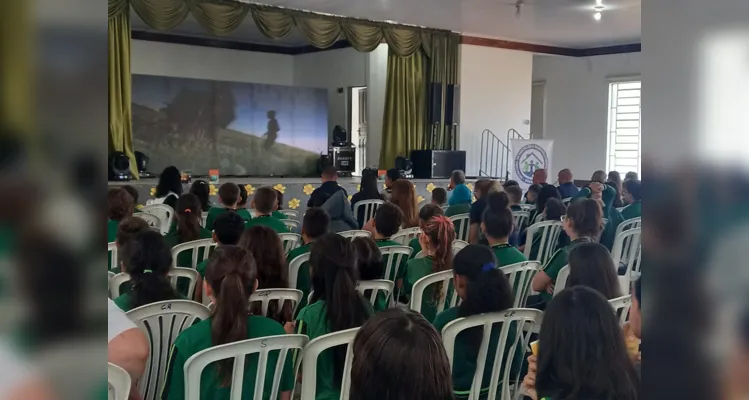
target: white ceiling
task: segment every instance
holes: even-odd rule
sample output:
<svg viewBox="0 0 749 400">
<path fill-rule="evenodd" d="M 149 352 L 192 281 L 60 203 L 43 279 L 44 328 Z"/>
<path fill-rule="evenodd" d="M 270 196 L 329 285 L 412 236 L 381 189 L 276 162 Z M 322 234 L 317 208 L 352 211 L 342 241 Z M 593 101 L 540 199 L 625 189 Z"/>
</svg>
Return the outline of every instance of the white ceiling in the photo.
<svg viewBox="0 0 749 400">
<path fill-rule="evenodd" d="M 374 20 L 395 22 L 450 30 L 469 35 L 572 48 L 586 48 L 620 44 L 639 43 L 641 26 L 641 0 L 601 0 L 605 8 L 601 22 L 593 19 L 596 0 L 522 0 L 521 12 L 516 14 L 516 0 L 263 0 L 261 3 L 292 8 Z M 224 38 L 239 41 L 287 46 L 301 46 L 307 44 L 304 38 L 295 30 L 287 38 L 277 41 L 264 37 L 255 26 L 249 15 L 240 28 Z M 211 37 L 191 16 L 186 21 L 170 33 L 195 36 Z M 134 14 L 131 27 L 135 30 L 151 30 Z"/>
</svg>

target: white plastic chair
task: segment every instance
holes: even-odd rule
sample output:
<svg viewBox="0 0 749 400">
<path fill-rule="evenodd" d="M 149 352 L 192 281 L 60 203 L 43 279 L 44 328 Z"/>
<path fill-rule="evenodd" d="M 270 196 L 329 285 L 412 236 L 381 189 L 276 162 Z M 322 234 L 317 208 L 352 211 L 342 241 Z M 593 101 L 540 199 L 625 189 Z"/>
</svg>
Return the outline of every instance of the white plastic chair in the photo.
<svg viewBox="0 0 749 400">
<path fill-rule="evenodd" d="M 154 215 L 159 218 L 161 223 L 160 225 L 161 233 L 166 234 L 169 232 L 170 226 L 174 213 L 174 209 L 170 206 L 166 204 L 152 204 L 144 206 L 141 210 L 142 212 Z"/>
<path fill-rule="evenodd" d="M 280 221 L 283 222 L 288 230 L 292 232 L 294 232 L 298 230 L 299 226 L 299 221 L 292 219 L 284 219 Z"/>
<path fill-rule="evenodd" d="M 379 292 L 381 291 L 385 294 L 385 298 L 389 299 L 391 294 L 394 289 L 394 282 L 389 280 L 366 280 L 364 281 L 359 281 L 356 288 L 359 293 L 366 298 L 366 292 L 369 291 L 370 293 L 368 297 L 371 305 L 374 306 L 376 302 Z"/>
<path fill-rule="evenodd" d="M 373 218 L 376 212 L 380 205 L 384 204 L 384 200 L 362 200 L 355 203 L 353 210 L 353 214 L 354 218 L 358 218 L 359 214 L 359 208 L 364 207 L 363 221 L 357 221 L 361 224 L 364 224 L 368 221 Z"/>
<path fill-rule="evenodd" d="M 455 228 L 456 239 L 466 241 L 468 241 L 469 228 L 470 222 L 470 214 L 465 213 L 463 214 L 459 214 L 449 217 L 453 223 Z"/>
<path fill-rule="evenodd" d="M 519 207 L 524 211 L 529 212 L 536 208 L 535 204 L 520 204 Z"/>
<path fill-rule="evenodd" d="M 531 291 L 531 282 L 536 273 L 542 268 L 542 264 L 537 261 L 526 261 L 504 266 L 500 268 L 500 271 L 504 273 L 507 277 L 513 290 L 514 296 L 513 308 L 524 308 Z"/>
<path fill-rule="evenodd" d="M 111 258 L 109 267 L 110 271 L 118 266 L 118 248 L 115 242 L 109 242 L 108 245 L 108 254 Z"/>
<path fill-rule="evenodd" d="M 570 197 L 562 199 L 562 202 L 565 207 L 568 207 L 572 199 L 572 197 Z"/>
<path fill-rule="evenodd" d="M 299 221 L 299 215 L 298 211 L 292 210 L 279 210 L 279 212 L 285 215 L 289 218 L 295 220 Z"/>
<path fill-rule="evenodd" d="M 177 263 L 179 254 L 183 252 L 192 250 L 191 261 L 189 268 L 196 269 L 198 263 L 209 258 L 212 249 L 216 247 L 216 241 L 215 243 L 211 237 L 206 239 L 200 239 L 179 244 L 172 248 L 172 267 L 178 267 Z"/>
<path fill-rule="evenodd" d="M 304 357 L 302 361 L 302 375 L 301 400 L 314 400 L 316 396 L 317 372 L 318 358 L 326 350 L 342 345 L 347 345 L 347 347 L 341 383 L 341 395 L 340 400 L 349 399 L 350 385 L 350 377 L 353 359 L 352 350 L 352 345 L 359 328 L 357 327 L 320 336 L 310 341 L 306 347 L 304 353 Z"/>
<path fill-rule="evenodd" d="M 206 225 L 208 214 L 206 211 L 202 216 L 201 219 L 200 225 L 203 227 L 207 226 Z"/>
<path fill-rule="evenodd" d="M 453 258 L 456 254 L 469 245 L 469 243 L 465 241 L 456 239 L 457 240 L 453 241 L 452 246 Z"/>
<path fill-rule="evenodd" d="M 456 341 L 460 333 L 472 328 L 483 327 L 483 333 L 476 362 L 476 367 L 468 400 L 478 400 L 481 396 L 482 383 L 487 360 L 492 331 L 496 324 L 502 324 L 497 329 L 499 334 L 494 359 L 488 393 L 485 398 L 506 400 L 513 399 L 512 395 L 517 393 L 523 377 L 518 370 L 518 376 L 512 376 L 512 368 L 517 348 L 526 349 L 530 341 L 530 335 L 535 330 L 535 326 L 542 319 L 542 311 L 529 309 L 511 309 L 500 312 L 481 314 L 463 318 L 459 318 L 447 324 L 442 330 L 443 343 L 452 369 L 455 364 L 455 355 Z M 508 339 L 511 331 L 514 331 L 514 341 L 510 342 Z M 501 371 L 505 372 L 500 376 Z"/>
<path fill-rule="evenodd" d="M 310 252 L 307 252 L 296 257 L 289 262 L 288 269 L 288 279 L 289 289 L 296 289 L 299 270 L 301 266 L 305 263 L 309 261 L 310 256 Z"/>
<path fill-rule="evenodd" d="M 622 222 L 618 225 L 615 233 L 615 237 L 617 236 L 621 233 L 627 230 L 635 228 L 640 228 L 641 226 L 641 217 L 635 217 L 637 218 L 632 218 L 624 221 Z"/>
<path fill-rule="evenodd" d="M 632 304 L 631 295 L 627 295 L 609 300 L 609 303 L 613 308 L 617 315 L 619 319 L 620 325 L 624 325 L 628 321 L 629 317 L 629 312 L 631 308 Z"/>
<path fill-rule="evenodd" d="M 530 213 L 526 211 L 512 211 L 514 225 L 518 230 L 525 226 L 528 222 L 530 217 Z"/>
<path fill-rule="evenodd" d="M 409 307 L 412 310 L 421 314 L 421 309 L 425 290 L 429 287 L 442 281 L 436 315 L 443 311 L 444 311 L 447 300 L 447 296 L 448 288 L 454 277 L 454 272 L 451 270 L 430 274 L 416 281 L 413 286 L 411 296 Z M 454 292 L 448 308 L 455 307 L 458 303 L 458 295 Z"/>
<path fill-rule="evenodd" d="M 284 367 L 289 351 L 298 351 L 294 367 L 294 377 L 296 377 L 308 339 L 306 335 L 280 335 L 246 340 L 212 347 L 196 353 L 187 360 L 184 367 L 185 385 L 185 400 L 200 400 L 200 390 L 201 376 L 205 368 L 212 363 L 226 359 L 234 358 L 232 375 L 230 399 L 237 400 L 242 398 L 243 386 L 245 382 L 245 362 L 248 355 L 258 354 L 258 360 L 257 373 L 254 384 L 253 399 L 262 399 L 266 398 L 275 399 L 279 397 L 281 380 Z M 278 362 L 270 368 L 275 367 L 272 387 L 268 388 L 271 396 L 264 396 L 266 372 L 269 366 L 269 355 L 271 351 L 278 351 Z"/>
<path fill-rule="evenodd" d="M 111 400 L 127 400 L 129 397 L 131 386 L 131 377 L 124 369 L 112 363 L 108 363 L 108 398 Z"/>
<path fill-rule="evenodd" d="M 412 228 L 406 228 L 402 229 L 389 239 L 393 241 L 405 246 L 409 244 L 411 240 L 417 237 L 421 232 L 421 228 L 417 227 Z"/>
<path fill-rule="evenodd" d="M 143 220 L 147 223 L 150 228 L 157 228 L 161 232 L 162 227 L 162 223 L 161 218 L 155 215 L 151 214 L 147 212 L 141 212 L 139 213 L 134 213 L 133 216 L 139 218 Z"/>
<path fill-rule="evenodd" d="M 617 271 L 621 263 L 626 266 L 626 271 L 624 275 L 619 275 L 619 281 L 623 293 L 629 293 L 631 290 L 631 282 L 640 276 L 641 259 L 642 255 L 641 246 L 641 228 L 631 228 L 620 233 L 616 236 L 612 250 L 612 258 Z"/>
<path fill-rule="evenodd" d="M 125 314 L 149 337 L 150 347 L 149 357 L 144 373 L 138 383 L 138 389 L 144 400 L 151 400 L 160 397 L 166 378 L 167 368 L 171 347 L 181 332 L 190 327 L 197 321 L 209 318 L 210 310 L 205 306 L 189 300 L 170 300 L 150 304 L 133 309 Z"/>
<path fill-rule="evenodd" d="M 108 271 L 108 291 L 110 286 L 111 288 L 111 283 L 112 279 L 117 275 L 114 272 L 110 271 Z"/>
<path fill-rule="evenodd" d="M 565 265 L 559 272 L 556 280 L 554 284 L 554 291 L 553 296 L 555 296 L 565 289 L 568 278 L 569 277 L 570 269 L 569 265 Z"/>
<path fill-rule="evenodd" d="M 291 301 L 294 311 L 301 300 L 303 295 L 302 291 L 296 289 L 280 288 L 278 289 L 258 289 L 251 295 L 249 301 L 251 307 L 256 302 L 261 302 L 261 313 L 264 317 L 268 315 L 268 309 L 271 302 L 277 302 L 279 311 L 283 309 L 286 301 Z"/>
<path fill-rule="evenodd" d="M 167 276 L 170 277 L 170 282 L 176 289 L 178 278 L 186 278 L 190 280 L 187 294 L 187 298 L 193 298 L 196 284 L 199 274 L 196 270 L 188 268 L 176 267 L 172 267 Z M 122 284 L 131 280 L 130 274 L 123 272 L 112 277 L 109 283 L 109 291 L 111 299 L 115 299 L 120 296 L 120 288 Z"/>
<path fill-rule="evenodd" d="M 563 228 L 563 223 L 560 221 L 555 221 L 544 221 L 536 223 L 527 228 L 526 233 L 526 241 L 524 251 L 526 258 L 531 261 L 540 261 L 544 266 L 554 253 L 558 244 L 559 238 Z M 540 232 L 540 244 L 535 259 L 531 259 L 532 246 L 536 232 Z"/>
<path fill-rule="evenodd" d="M 380 248 L 382 258 L 385 263 L 385 279 L 394 280 L 397 278 L 400 266 L 409 258 L 413 251 L 412 247 L 406 246 L 386 246 Z"/>
<path fill-rule="evenodd" d="M 279 236 L 282 242 L 285 254 L 288 255 L 290 251 L 300 246 L 302 240 L 301 235 L 294 233 L 280 233 Z"/>
<path fill-rule="evenodd" d="M 371 232 L 370 232 L 366 230 L 350 230 L 346 231 L 338 232 L 337 234 L 345 238 L 349 238 L 352 239 L 358 237 L 371 237 Z"/>
</svg>

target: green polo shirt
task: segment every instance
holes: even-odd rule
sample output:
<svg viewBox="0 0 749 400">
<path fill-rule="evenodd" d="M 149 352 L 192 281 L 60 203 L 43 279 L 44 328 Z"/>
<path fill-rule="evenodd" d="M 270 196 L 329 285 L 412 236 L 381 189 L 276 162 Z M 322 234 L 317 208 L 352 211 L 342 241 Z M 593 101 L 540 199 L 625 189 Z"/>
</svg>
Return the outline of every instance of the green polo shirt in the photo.
<svg viewBox="0 0 749 400">
<path fill-rule="evenodd" d="M 614 200 L 616 196 L 616 191 L 613 187 L 604 184 L 601 198 L 603 199 L 604 205 L 603 214 L 607 215 L 612 207 Z M 591 188 L 587 187 L 580 190 L 573 198 L 590 198 L 592 194 Z"/>
<path fill-rule="evenodd" d="M 588 238 L 580 238 L 571 242 L 566 246 L 556 251 L 543 268 L 543 270 L 551 279 L 556 286 L 556 280 L 560 270 L 568 264 L 568 258 L 569 254 L 574 248 L 583 243 L 588 243 L 592 241 Z M 541 296 L 548 305 L 554 295 L 548 293 L 545 290 L 540 292 Z"/>
<path fill-rule="evenodd" d="M 444 216 L 449 217 L 456 215 L 469 213 L 471 208 L 471 204 L 467 203 L 460 203 L 462 204 L 457 204 L 449 206 L 448 207 L 445 211 Z"/>
<path fill-rule="evenodd" d="M 624 221 L 634 218 L 641 217 L 641 201 L 637 201 L 629 205 L 624 208 L 621 212 L 622 217 Z"/>
<path fill-rule="evenodd" d="M 120 221 L 116 220 L 111 220 L 111 219 L 106 223 L 108 223 L 107 230 L 108 239 L 108 243 L 114 242 L 116 239 L 118 228 Z"/>
<path fill-rule="evenodd" d="M 224 207 L 211 207 L 208 212 L 206 219 L 205 228 L 209 230 L 213 230 L 213 224 L 218 216 L 226 212 L 235 212 L 239 214 L 245 222 L 246 222 L 252 219 L 248 209 L 232 209 Z"/>
<path fill-rule="evenodd" d="M 259 215 L 249 221 L 245 225 L 247 230 L 255 226 L 267 226 L 274 230 L 277 233 L 287 233 L 289 232 L 285 224 L 280 220 L 270 215 Z"/>
<path fill-rule="evenodd" d="M 476 332 L 464 331 L 457 336 L 454 348 L 453 366 L 452 370 L 453 390 L 458 399 L 465 398 L 469 396 L 477 365 L 478 352 L 482 340 L 474 336 Z M 482 382 L 482 399 L 489 390 L 494 360 L 501 332 L 501 324 L 495 324 L 492 328 Z M 458 319 L 459 308 L 455 307 L 441 312 L 435 319 L 433 323 L 436 330 L 442 334 L 442 330 L 448 323 Z M 515 352 L 512 363 L 511 378 L 517 376 L 523 366 L 524 358 L 524 349 L 518 346 Z M 508 331 L 507 344 L 503 352 L 505 359 L 499 375 L 501 383 L 507 356 L 510 356 L 511 347 L 515 340 L 515 328 Z M 524 374 L 519 374 L 521 380 Z"/>
<path fill-rule="evenodd" d="M 184 365 L 189 358 L 200 351 L 213 347 L 211 329 L 211 318 L 196 324 L 182 332 L 176 340 L 171 350 L 165 384 L 161 398 L 167 400 L 180 400 L 185 398 L 184 388 L 185 384 Z M 200 386 L 200 399 L 226 400 L 230 398 L 230 386 L 221 387 L 215 363 L 207 366 L 202 372 Z M 247 340 L 269 336 L 285 335 L 285 331 L 280 323 L 265 317 L 250 315 L 247 319 Z M 245 358 L 244 382 L 242 400 L 252 400 L 257 372 L 259 354 L 256 353 Z M 273 378 L 279 355 L 279 351 L 269 352 L 266 368 L 263 399 L 269 400 L 273 382 Z M 292 390 L 294 385 L 293 352 L 289 352 L 283 367 L 283 371 L 279 390 L 283 392 Z"/>
<path fill-rule="evenodd" d="M 307 301 L 311 288 L 311 278 L 309 268 L 309 263 L 305 262 L 300 266 L 297 277 L 297 289 L 302 291 L 303 295 L 297 309 L 300 310 L 307 305 Z M 311 248 L 311 243 L 307 243 L 290 251 L 287 257 L 287 264 L 297 257 L 310 252 Z"/>
<path fill-rule="evenodd" d="M 392 272 L 390 277 L 384 277 L 383 279 L 394 281 L 401 279 L 405 276 L 407 259 L 403 259 L 398 269 L 397 277 L 392 276 Z M 374 241 L 379 248 L 393 246 L 403 246 L 399 243 L 393 241 L 389 239 L 378 239 Z M 383 262 L 387 263 L 387 259 L 383 258 Z M 392 269 L 393 271 L 395 266 L 393 266 Z"/>
<path fill-rule="evenodd" d="M 422 250 L 418 237 L 416 237 L 410 241 L 408 245 L 413 249 L 413 251 L 410 257 L 412 260 L 419 252 L 423 251 Z"/>
<path fill-rule="evenodd" d="M 273 211 L 270 215 L 277 219 L 282 220 L 288 219 L 288 216 L 285 214 L 279 211 Z"/>
<path fill-rule="evenodd" d="M 521 262 L 527 261 L 525 255 L 516 248 L 508 243 L 503 243 L 497 244 L 491 246 L 493 252 L 497 260 L 497 267 L 501 267 Z"/>
<path fill-rule="evenodd" d="M 424 257 L 422 258 L 409 260 L 406 267 L 406 275 L 403 282 L 403 293 L 410 297 L 414 284 L 420 279 L 428 275 L 433 273 L 433 262 L 432 257 Z M 437 284 L 433 284 L 425 288 L 422 297 L 421 313 L 424 318 L 431 322 L 436 317 L 437 311 L 437 304 L 433 298 L 435 289 Z M 452 286 L 451 284 L 446 293 L 446 304 L 449 304 L 453 294 Z"/>
<path fill-rule="evenodd" d="M 326 316 L 326 302 L 323 300 L 319 300 L 302 309 L 299 313 L 296 324 L 297 333 L 306 334 L 311 340 L 332 332 L 328 324 Z M 340 397 L 340 385 L 336 384 L 333 353 L 330 351 L 325 351 L 319 356 L 318 360 L 317 369 L 316 400 L 338 400 Z M 374 313 L 368 302 L 362 300 L 370 315 Z"/>
</svg>

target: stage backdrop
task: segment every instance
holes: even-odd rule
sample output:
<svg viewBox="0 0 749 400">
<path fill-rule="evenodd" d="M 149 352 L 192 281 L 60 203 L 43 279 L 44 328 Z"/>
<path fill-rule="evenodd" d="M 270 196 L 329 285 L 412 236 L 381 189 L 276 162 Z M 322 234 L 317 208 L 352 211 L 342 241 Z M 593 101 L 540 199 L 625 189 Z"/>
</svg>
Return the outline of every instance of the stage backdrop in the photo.
<svg viewBox="0 0 749 400">
<path fill-rule="evenodd" d="M 164 167 L 171 165 L 195 175 L 207 175 L 209 170 L 218 168 L 221 175 L 288 176 L 300 177 L 316 175 L 320 153 L 327 153 L 328 142 L 327 111 L 327 90 L 323 89 L 142 75 L 132 75 L 132 111 L 134 150 L 143 152 L 150 157 L 149 172 L 159 173 Z"/>
</svg>

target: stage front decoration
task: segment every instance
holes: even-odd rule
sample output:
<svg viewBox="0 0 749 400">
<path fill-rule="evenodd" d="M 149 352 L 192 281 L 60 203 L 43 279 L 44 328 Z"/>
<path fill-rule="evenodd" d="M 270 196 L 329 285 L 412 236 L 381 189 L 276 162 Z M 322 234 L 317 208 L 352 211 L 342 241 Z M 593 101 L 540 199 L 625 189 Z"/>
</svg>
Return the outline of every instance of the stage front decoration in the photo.
<svg viewBox="0 0 749 400">
<path fill-rule="evenodd" d="M 431 193 L 436 187 L 437 186 L 433 185 L 435 184 L 430 182 L 430 183 L 426 185 L 426 188 L 427 192 Z"/>
<path fill-rule="evenodd" d="M 286 186 L 283 186 L 285 185 L 279 183 L 273 186 L 273 189 L 283 194 L 284 194 L 286 190 Z"/>
<path fill-rule="evenodd" d="M 314 185 L 308 184 L 303 187 L 303 193 L 308 196 L 310 196 L 315 189 Z"/>
<path fill-rule="evenodd" d="M 251 195 L 253 195 L 255 191 L 255 189 L 252 184 L 248 184 L 244 185 L 244 186 L 248 196 Z"/>
<path fill-rule="evenodd" d="M 296 209 L 300 207 L 301 201 L 300 200 L 296 198 L 292 198 L 288 203 L 288 207 L 291 209 Z"/>
</svg>

